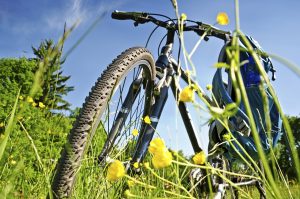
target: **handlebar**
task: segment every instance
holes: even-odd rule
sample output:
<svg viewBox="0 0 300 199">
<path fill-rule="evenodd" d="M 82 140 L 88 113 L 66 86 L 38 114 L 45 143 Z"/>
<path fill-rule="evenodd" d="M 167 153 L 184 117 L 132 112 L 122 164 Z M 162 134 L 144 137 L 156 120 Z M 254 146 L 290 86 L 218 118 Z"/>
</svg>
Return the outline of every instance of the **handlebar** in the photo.
<svg viewBox="0 0 300 199">
<path fill-rule="evenodd" d="M 177 30 L 179 29 L 178 24 L 172 23 L 171 24 L 169 19 L 169 21 L 162 21 L 157 19 L 150 15 L 152 15 L 153 14 L 142 12 L 126 12 L 115 10 L 117 11 L 112 12 L 111 16 L 113 19 L 122 20 L 131 20 L 135 21 L 135 25 L 151 22 L 157 25 L 158 26 L 166 28 L 166 29 Z M 202 36 L 205 32 L 207 36 L 212 36 L 223 40 L 227 40 L 229 39 L 231 34 L 230 32 L 221 30 L 211 25 L 200 22 L 194 22 L 198 25 L 193 25 L 187 26 L 185 23 L 183 26 L 183 31 L 193 31 L 199 35 L 200 36 Z"/>
<path fill-rule="evenodd" d="M 135 21 L 143 17 L 146 17 L 147 15 L 147 13 L 137 12 L 124 12 L 116 10 L 113 12 L 112 12 L 111 16 L 113 19 L 122 20 L 133 20 Z"/>
</svg>

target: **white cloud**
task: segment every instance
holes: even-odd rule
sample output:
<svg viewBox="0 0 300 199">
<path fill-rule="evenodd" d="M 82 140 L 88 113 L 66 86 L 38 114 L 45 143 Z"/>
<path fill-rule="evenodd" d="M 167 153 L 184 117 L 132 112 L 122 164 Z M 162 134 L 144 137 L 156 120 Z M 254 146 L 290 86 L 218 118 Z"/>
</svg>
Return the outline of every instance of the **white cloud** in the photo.
<svg viewBox="0 0 300 199">
<path fill-rule="evenodd" d="M 79 23 L 84 21 L 87 17 L 88 10 L 82 6 L 82 0 L 69 0 L 69 1 L 65 7 L 61 9 L 58 8 L 51 13 L 47 16 L 44 19 L 49 29 L 60 30 L 63 28 L 65 22 L 70 26 L 76 23 Z"/>
<path fill-rule="evenodd" d="M 65 22 L 67 23 L 68 27 L 69 27 L 77 23 L 77 25 L 81 23 L 81 24 L 87 21 L 93 17 L 99 16 L 100 15 L 104 12 L 110 10 L 115 9 L 120 6 L 127 2 L 127 0 L 107 1 L 95 1 L 92 3 L 88 1 L 78 0 L 69 0 L 68 2 L 63 9 L 57 10 L 56 10 L 48 16 L 45 19 L 47 24 L 50 29 L 59 30 L 61 30 Z"/>
<path fill-rule="evenodd" d="M 23 36 L 39 33 L 44 33 L 62 32 L 64 27 L 64 23 L 67 23 L 67 26 L 70 27 L 76 23 L 79 24 L 83 24 L 90 21 L 91 22 L 98 16 L 102 14 L 103 12 L 115 9 L 128 2 L 128 0 L 117 0 L 113 1 L 109 0 L 66 0 L 61 2 L 59 6 L 41 7 L 37 7 L 38 13 L 39 14 L 33 15 L 36 18 L 29 18 L 30 14 L 24 17 L 19 20 L 18 16 L 12 13 L 0 9 L 0 30 L 4 27 L 6 31 L 17 35 L 21 34 Z M 34 10 L 30 10 L 31 12 Z"/>
</svg>

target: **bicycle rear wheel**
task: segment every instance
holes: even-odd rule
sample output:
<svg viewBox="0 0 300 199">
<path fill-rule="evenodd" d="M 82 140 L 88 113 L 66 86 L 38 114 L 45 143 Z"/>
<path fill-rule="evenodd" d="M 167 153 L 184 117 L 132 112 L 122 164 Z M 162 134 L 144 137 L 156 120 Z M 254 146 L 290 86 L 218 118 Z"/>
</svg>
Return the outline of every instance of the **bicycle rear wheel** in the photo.
<svg viewBox="0 0 300 199">
<path fill-rule="evenodd" d="M 103 165 L 113 159 L 118 159 L 122 161 L 128 160 L 129 156 L 128 152 L 134 147 L 135 137 L 131 135 L 132 129 L 139 129 L 142 122 L 141 118 L 149 114 L 150 109 L 155 71 L 154 61 L 152 55 L 146 48 L 134 47 L 125 51 L 112 62 L 102 74 L 95 84 L 86 100 L 78 117 L 69 135 L 68 140 L 63 150 L 60 158 L 58 162 L 52 185 L 53 194 L 55 198 L 69 197 L 73 189 L 82 190 L 83 196 L 78 193 L 74 195 L 80 198 L 85 197 L 92 198 L 96 197 L 97 191 L 90 191 L 95 186 L 99 186 L 99 181 L 104 180 L 103 172 L 103 168 L 99 167 L 99 162 Z M 75 176 L 77 182 L 74 186 Z M 101 190 L 97 189 L 100 195 Z"/>
</svg>

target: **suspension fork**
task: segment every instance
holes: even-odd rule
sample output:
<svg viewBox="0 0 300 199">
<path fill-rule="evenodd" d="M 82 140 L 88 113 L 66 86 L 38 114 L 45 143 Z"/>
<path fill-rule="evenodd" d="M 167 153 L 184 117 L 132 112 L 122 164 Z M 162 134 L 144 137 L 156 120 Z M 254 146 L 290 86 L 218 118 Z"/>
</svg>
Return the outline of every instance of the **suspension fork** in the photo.
<svg viewBox="0 0 300 199">
<path fill-rule="evenodd" d="M 136 148 L 133 155 L 132 162 L 141 162 L 143 159 L 147 151 L 149 144 L 152 139 L 159 120 L 167 99 L 168 97 L 168 92 L 169 86 L 165 86 L 161 88 L 160 93 L 159 95 L 155 96 L 155 102 L 152 109 L 150 116 L 151 124 L 149 124 L 143 123 L 142 125 L 141 132 L 139 136 Z"/>
<path fill-rule="evenodd" d="M 152 108 L 150 116 L 151 124 L 143 123 L 140 132 L 138 139 L 137 145 L 132 158 L 132 162 L 141 162 L 146 154 L 149 144 L 152 139 L 163 109 L 168 96 L 169 85 L 164 85 L 164 78 L 161 78 L 157 84 L 159 94 L 154 96 L 155 98 L 155 102 Z M 166 44 L 162 47 L 161 52 L 155 64 L 158 72 L 165 72 L 167 67 L 171 66 L 171 62 L 170 57 L 171 57 L 174 40 L 175 30 L 168 29 L 167 35 Z"/>
<path fill-rule="evenodd" d="M 140 137 L 138 138 L 138 142 L 131 162 L 141 162 L 145 155 L 150 142 L 152 139 L 163 109 L 168 96 L 169 85 L 164 85 L 160 90 L 160 94 L 155 97 L 155 102 L 150 116 L 151 124 L 147 124 L 143 123 L 141 130 Z M 187 106 L 183 102 L 179 102 L 178 107 L 184 123 L 186 129 L 191 143 L 195 153 L 202 151 L 197 138 L 195 128 L 192 122 Z M 174 96 L 177 100 L 180 91 L 176 85 L 175 79 L 171 76 L 171 88 Z"/>
<path fill-rule="evenodd" d="M 142 83 L 143 85 L 141 74 L 142 74 L 142 70 L 141 70 L 139 75 L 138 76 L 139 78 L 132 82 L 129 88 L 129 90 L 126 96 L 124 101 L 121 106 L 121 110 L 119 111 L 115 120 L 110 130 L 107 135 L 107 141 L 106 141 L 100 154 L 98 157 L 98 162 L 101 163 L 106 158 L 107 154 L 111 151 L 112 147 L 113 144 L 120 133 L 122 129 L 132 107 L 133 103 L 136 99 L 141 89 Z"/>
</svg>

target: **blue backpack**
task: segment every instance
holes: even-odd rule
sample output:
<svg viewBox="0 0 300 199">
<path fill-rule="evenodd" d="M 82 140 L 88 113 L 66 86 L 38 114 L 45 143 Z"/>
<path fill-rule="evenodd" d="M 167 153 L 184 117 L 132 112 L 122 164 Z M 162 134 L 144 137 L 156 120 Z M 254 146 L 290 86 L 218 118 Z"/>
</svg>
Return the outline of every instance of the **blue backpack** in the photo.
<svg viewBox="0 0 300 199">
<path fill-rule="evenodd" d="M 264 110 L 262 98 L 259 88 L 259 86 L 261 79 L 258 69 L 254 60 L 250 53 L 244 51 L 240 51 L 240 62 L 246 62 L 240 69 L 253 115 L 263 148 L 267 153 L 269 150 L 271 145 L 275 147 L 280 137 L 281 133 L 281 120 L 273 99 L 266 86 L 265 89 L 269 103 L 269 110 L 272 126 L 272 135 L 273 139 L 271 144 L 268 140 L 266 133 L 264 130 L 266 126 L 263 109 Z M 222 69 L 218 68 L 215 74 L 212 83 L 213 87 L 212 91 L 214 96 L 220 107 L 224 106 L 227 104 L 234 103 L 235 94 L 232 89 L 232 84 L 229 74 L 227 83 L 224 82 L 222 76 Z M 257 149 L 256 148 L 252 136 L 247 137 L 237 132 L 233 132 L 233 134 L 240 143 L 249 154 L 256 159 L 258 159 Z M 237 118 L 243 120 L 247 124 L 249 124 L 248 116 L 246 115 L 243 103 L 241 103 L 235 116 L 229 120 L 238 127 Z M 266 72 L 272 71 L 272 80 L 275 80 L 275 71 L 269 57 L 260 55 L 260 59 Z M 230 45 L 230 43 L 226 43 L 220 52 L 218 62 L 228 62 L 226 54 L 226 47 Z M 252 37 L 248 36 L 246 37 L 254 49 L 260 52 L 264 52 L 261 47 Z M 227 148 L 229 152 L 235 153 L 228 144 Z M 240 45 L 245 48 L 243 43 Z M 242 153 L 242 149 L 238 151 Z M 235 146 L 239 148 L 238 145 Z"/>
</svg>

